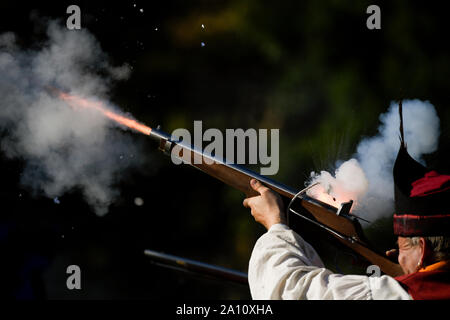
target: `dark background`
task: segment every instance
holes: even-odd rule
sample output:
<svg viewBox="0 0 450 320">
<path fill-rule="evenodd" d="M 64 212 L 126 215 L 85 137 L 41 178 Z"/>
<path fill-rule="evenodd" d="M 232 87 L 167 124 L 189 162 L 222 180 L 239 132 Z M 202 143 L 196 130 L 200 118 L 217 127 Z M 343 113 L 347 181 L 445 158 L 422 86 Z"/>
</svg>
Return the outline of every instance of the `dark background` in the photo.
<svg viewBox="0 0 450 320">
<path fill-rule="evenodd" d="M 448 13 L 437 3 L 402 1 L 237 1 L 118 1 L 114 2 L 84 1 L 36 2 L 4 1 L 0 2 L 0 33 L 11 31 L 16 33 L 23 47 L 33 46 L 45 36 L 36 26 L 31 17 L 67 18 L 66 9 L 69 4 L 79 4 L 82 14 L 82 26 L 94 34 L 112 61 L 117 64 L 127 63 L 133 67 L 130 79 L 117 85 L 110 98 L 149 126 L 161 125 L 167 133 L 179 127 L 192 129 L 194 120 L 202 120 L 204 128 L 280 128 L 280 171 L 273 178 L 293 187 L 302 188 L 311 171 L 332 170 L 336 159 L 349 159 L 362 137 L 376 135 L 379 115 L 386 111 L 391 101 L 402 98 L 428 100 L 435 106 L 442 123 L 439 151 L 425 157 L 428 165 L 448 173 L 450 112 L 448 102 L 450 66 L 449 53 Z M 8 160 L 0 153 L 0 201 L 1 294 L 7 297 L 26 299 L 46 298 L 55 299 L 250 299 L 247 287 L 191 275 L 155 266 L 143 255 L 143 249 L 153 249 L 246 272 L 251 251 L 256 240 L 264 231 L 242 206 L 243 195 L 194 169 L 174 165 L 157 151 L 156 145 L 143 135 L 136 134 L 134 139 L 145 147 L 145 166 L 124 172 L 119 184 L 121 194 L 106 216 L 98 218 L 76 189 L 62 196 L 58 205 L 51 199 L 35 196 L 19 182 L 23 164 L 20 160 Z M 82 290 L 66 290 L 66 267 L 72 264 L 80 265 L 82 272 Z M 382 30 L 366 29 L 366 9 L 371 3 L 381 6 Z M 337 253 L 323 252 L 332 270 L 345 270 L 346 264 L 338 265 Z M 388 242 L 383 235 L 392 232 L 387 223 L 379 232 L 379 244 Z M 135 196 L 144 199 L 144 206 L 134 205 Z"/>
</svg>

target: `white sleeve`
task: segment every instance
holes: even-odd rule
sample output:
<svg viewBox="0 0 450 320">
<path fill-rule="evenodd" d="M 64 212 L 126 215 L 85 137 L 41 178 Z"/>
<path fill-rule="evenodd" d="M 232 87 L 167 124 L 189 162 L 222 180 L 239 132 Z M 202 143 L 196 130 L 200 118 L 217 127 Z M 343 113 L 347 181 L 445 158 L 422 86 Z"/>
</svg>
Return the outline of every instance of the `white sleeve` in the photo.
<svg viewBox="0 0 450 320">
<path fill-rule="evenodd" d="M 249 264 L 248 276 L 251 294 L 254 299 L 310 299 L 314 300 L 329 299 L 339 300 L 348 299 L 364 300 L 377 299 L 412 299 L 394 278 L 388 276 L 372 277 L 357 275 L 345 275 L 335 274 L 325 268 L 320 258 L 314 249 L 297 234 L 287 226 L 282 224 L 272 225 L 269 231 L 259 238 L 254 247 Z"/>
</svg>

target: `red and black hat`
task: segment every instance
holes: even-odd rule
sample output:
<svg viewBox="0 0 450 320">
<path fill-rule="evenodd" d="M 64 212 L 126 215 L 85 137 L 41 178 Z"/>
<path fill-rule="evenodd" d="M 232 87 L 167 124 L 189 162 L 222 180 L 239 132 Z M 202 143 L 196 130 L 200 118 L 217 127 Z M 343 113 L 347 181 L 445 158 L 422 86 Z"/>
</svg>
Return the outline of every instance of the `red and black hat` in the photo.
<svg viewBox="0 0 450 320">
<path fill-rule="evenodd" d="M 409 237 L 414 236 L 450 236 L 450 175 L 442 175 L 435 171 L 428 169 L 414 159 L 408 154 L 404 140 L 403 129 L 402 106 L 401 101 L 399 105 L 400 119 L 400 133 L 401 145 L 393 168 L 395 195 L 394 235 Z"/>
</svg>

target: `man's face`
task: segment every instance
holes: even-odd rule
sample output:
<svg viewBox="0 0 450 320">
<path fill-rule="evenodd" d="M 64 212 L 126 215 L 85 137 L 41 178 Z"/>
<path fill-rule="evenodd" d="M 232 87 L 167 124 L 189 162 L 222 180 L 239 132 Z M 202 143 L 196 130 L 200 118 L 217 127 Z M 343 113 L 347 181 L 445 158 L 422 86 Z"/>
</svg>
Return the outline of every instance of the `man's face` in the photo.
<svg viewBox="0 0 450 320">
<path fill-rule="evenodd" d="M 423 250 L 419 244 L 413 246 L 410 238 L 405 238 L 399 236 L 397 241 L 399 250 L 398 261 L 403 270 L 405 274 L 408 274 L 416 272 L 418 268 L 418 265 L 422 257 Z"/>
</svg>

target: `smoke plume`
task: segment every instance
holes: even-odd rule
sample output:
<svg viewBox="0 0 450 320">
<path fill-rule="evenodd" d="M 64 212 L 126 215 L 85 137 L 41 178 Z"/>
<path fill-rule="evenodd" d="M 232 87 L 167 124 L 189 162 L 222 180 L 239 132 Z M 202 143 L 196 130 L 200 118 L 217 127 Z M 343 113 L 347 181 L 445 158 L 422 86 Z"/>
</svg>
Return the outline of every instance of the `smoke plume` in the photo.
<svg viewBox="0 0 450 320">
<path fill-rule="evenodd" d="M 337 205 L 342 202 L 352 199 L 356 201 L 353 212 L 359 216 L 372 221 L 394 213 L 394 187 L 392 170 L 400 146 L 399 131 L 399 120 L 398 103 L 392 102 L 388 111 L 380 116 L 381 124 L 378 129 L 378 134 L 373 137 L 364 139 L 359 143 L 356 153 L 352 159 L 342 163 L 336 171 L 334 176 L 325 170 L 320 173 L 311 172 L 311 184 L 320 181 L 320 185 L 311 189 L 309 195 Z M 437 150 L 439 134 L 439 119 L 433 105 L 427 101 L 413 100 L 405 100 L 403 105 L 404 133 L 408 151 L 413 158 L 424 164 L 422 156 Z"/>
<path fill-rule="evenodd" d="M 22 159 L 24 163 L 24 170 L 21 176 L 21 182 L 32 189 L 35 194 L 44 194 L 52 199 L 74 189 L 79 189 L 98 215 L 106 214 L 109 206 L 118 194 L 115 185 L 121 171 L 126 167 L 133 165 L 138 157 L 128 157 L 138 152 L 136 145 L 119 130 L 112 128 L 116 125 L 94 110 L 75 110 L 49 92 L 47 88 L 57 88 L 90 99 L 101 101 L 111 108 L 107 100 L 108 92 L 115 81 L 128 78 L 129 70 L 127 66 L 114 67 L 108 62 L 108 58 L 92 34 L 85 30 L 69 31 L 51 20 L 47 29 L 47 40 L 34 50 L 21 49 L 17 44 L 15 33 L 0 34 L 0 132 L 3 136 L 1 143 L 1 150 L 7 157 Z"/>
</svg>

